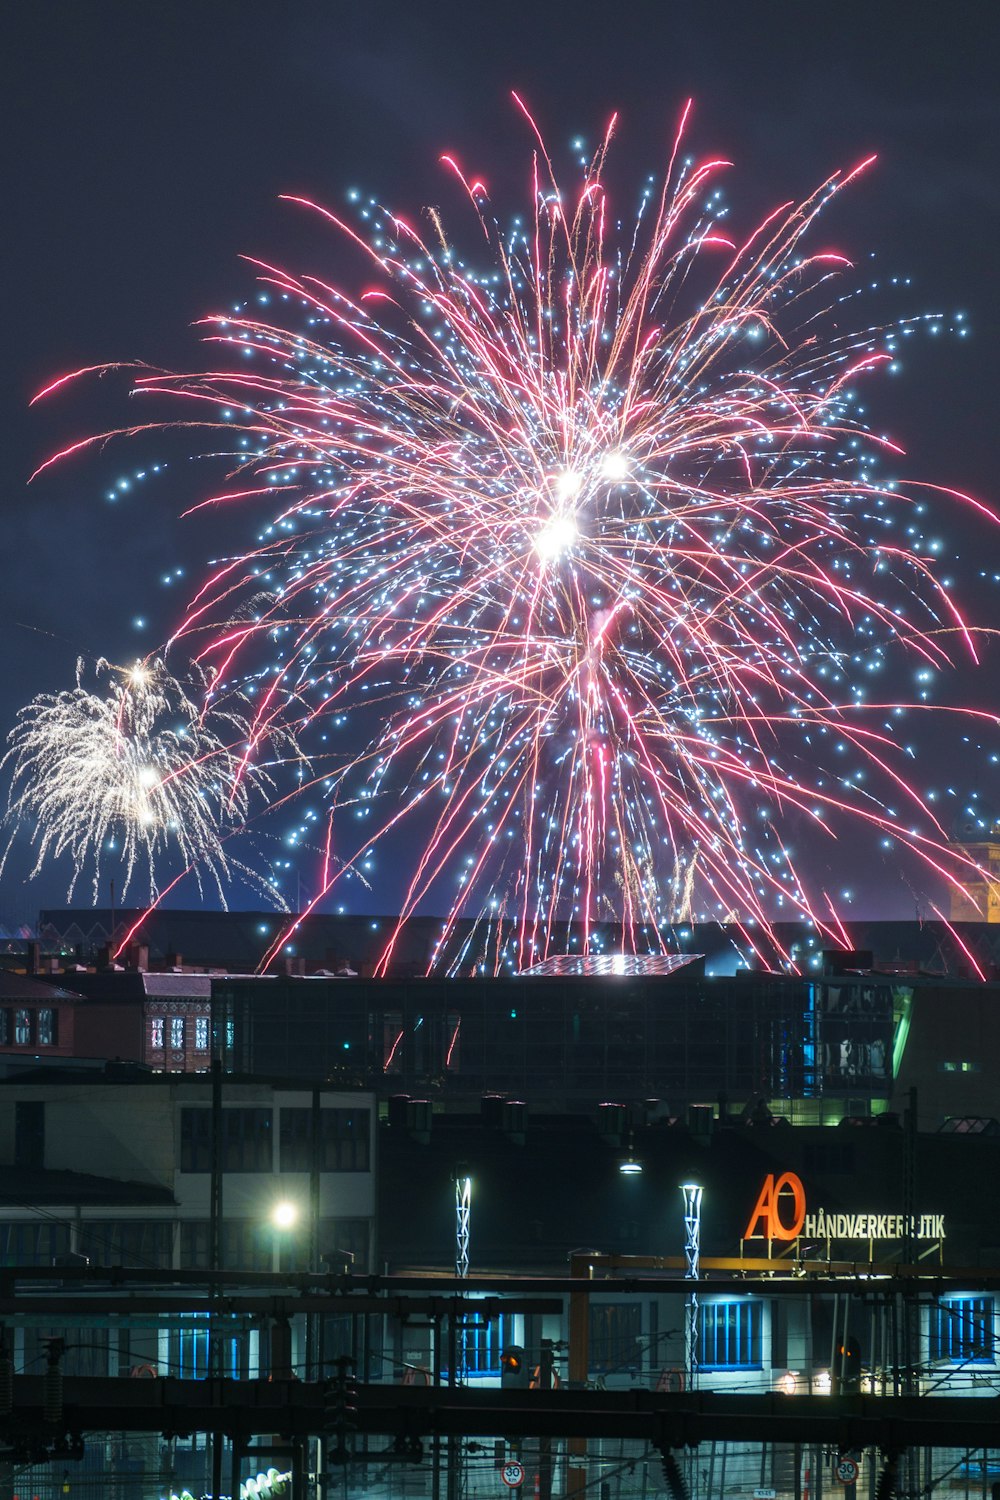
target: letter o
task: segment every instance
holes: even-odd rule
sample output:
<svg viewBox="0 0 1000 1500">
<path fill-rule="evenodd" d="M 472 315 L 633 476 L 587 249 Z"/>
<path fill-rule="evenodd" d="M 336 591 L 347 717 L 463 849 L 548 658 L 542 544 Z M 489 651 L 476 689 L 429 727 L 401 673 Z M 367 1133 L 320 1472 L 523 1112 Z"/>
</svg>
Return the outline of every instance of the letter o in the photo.
<svg viewBox="0 0 1000 1500">
<path fill-rule="evenodd" d="M 806 1204 L 804 1189 L 800 1179 L 794 1172 L 786 1171 L 775 1182 L 772 1196 L 770 1217 L 771 1223 L 771 1238 L 783 1241 L 795 1240 L 801 1232 L 805 1218 Z M 780 1214 L 780 1195 L 785 1188 L 792 1192 L 794 1203 L 794 1221 L 790 1224 L 783 1223 Z"/>
</svg>

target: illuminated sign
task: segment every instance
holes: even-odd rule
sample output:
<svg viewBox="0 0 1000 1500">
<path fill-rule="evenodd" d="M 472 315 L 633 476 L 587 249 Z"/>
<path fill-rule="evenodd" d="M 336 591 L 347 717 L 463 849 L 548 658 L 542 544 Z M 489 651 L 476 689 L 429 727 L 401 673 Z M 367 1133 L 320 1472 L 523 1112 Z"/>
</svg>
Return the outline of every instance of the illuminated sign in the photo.
<svg viewBox="0 0 1000 1500">
<path fill-rule="evenodd" d="M 796 1239 L 802 1230 L 806 1213 L 806 1203 L 803 1185 L 797 1175 L 791 1172 L 786 1172 L 775 1178 L 774 1174 L 767 1175 L 743 1238 L 758 1238 L 757 1225 L 763 1225 L 760 1233 L 764 1238 L 788 1241 Z"/>
<path fill-rule="evenodd" d="M 760 1238 L 789 1242 L 801 1236 L 823 1239 L 898 1240 L 907 1236 L 917 1239 L 943 1240 L 945 1236 L 945 1220 L 942 1214 L 903 1215 L 898 1213 L 832 1212 L 821 1208 L 808 1213 L 803 1183 L 795 1173 L 787 1171 L 778 1175 L 771 1173 L 765 1179 L 743 1235 L 744 1239 Z"/>
</svg>

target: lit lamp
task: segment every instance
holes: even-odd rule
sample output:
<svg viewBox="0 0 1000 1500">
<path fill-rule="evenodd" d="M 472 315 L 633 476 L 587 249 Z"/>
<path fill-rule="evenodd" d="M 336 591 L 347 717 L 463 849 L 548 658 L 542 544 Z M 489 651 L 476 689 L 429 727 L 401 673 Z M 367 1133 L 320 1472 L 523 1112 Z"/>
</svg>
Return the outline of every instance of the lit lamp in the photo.
<svg viewBox="0 0 1000 1500">
<path fill-rule="evenodd" d="M 300 1212 L 298 1205 L 290 1200 L 279 1200 L 273 1206 L 270 1213 L 270 1221 L 274 1228 L 283 1231 L 287 1231 L 295 1227 L 299 1220 Z"/>
<path fill-rule="evenodd" d="M 693 1390 L 697 1383 L 698 1360 L 699 1306 L 697 1292 L 697 1283 L 700 1272 L 700 1232 L 703 1189 L 701 1185 L 691 1181 L 681 1184 L 684 1206 L 685 1250 L 685 1279 L 694 1282 L 687 1299 L 685 1325 L 685 1348 L 688 1388 Z"/>
<path fill-rule="evenodd" d="M 456 1276 L 463 1278 L 468 1276 L 469 1267 L 471 1202 L 472 1181 L 467 1166 L 462 1162 L 456 1167 L 454 1175 L 455 1199 L 455 1266 Z"/>
<path fill-rule="evenodd" d="M 629 1130 L 628 1151 L 626 1157 L 619 1164 L 619 1172 L 625 1176 L 641 1175 L 643 1169 L 641 1161 L 637 1158 L 635 1152 L 633 1131 Z"/>
</svg>

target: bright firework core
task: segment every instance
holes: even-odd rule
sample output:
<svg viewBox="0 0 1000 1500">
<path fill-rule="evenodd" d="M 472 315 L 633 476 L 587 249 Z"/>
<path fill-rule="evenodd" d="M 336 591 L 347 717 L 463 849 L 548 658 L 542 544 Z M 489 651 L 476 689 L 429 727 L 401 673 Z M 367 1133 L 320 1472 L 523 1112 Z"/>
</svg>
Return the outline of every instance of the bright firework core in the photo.
<svg viewBox="0 0 1000 1500">
<path fill-rule="evenodd" d="M 191 638 L 219 690 L 237 688 L 258 706 L 250 737 L 290 723 L 316 736 L 322 761 L 291 843 L 324 818 L 344 865 L 324 859 L 314 905 L 324 901 L 345 872 L 371 871 L 378 855 L 410 863 L 400 919 L 444 902 L 450 917 L 487 914 L 467 957 L 513 938 L 520 968 L 558 952 L 575 922 L 587 953 L 596 923 L 620 922 L 622 950 L 668 949 L 667 924 L 694 917 L 739 922 L 752 949 L 783 958 L 772 922 L 806 916 L 835 944 L 843 939 L 833 899 L 811 875 L 844 832 L 869 843 L 897 875 L 903 851 L 953 885 L 974 872 L 911 779 L 908 703 L 880 687 L 975 656 L 974 638 L 923 534 L 926 487 L 881 475 L 899 450 L 869 430 L 858 393 L 921 325 L 940 332 L 941 316 L 908 315 L 885 327 L 863 303 L 845 256 L 807 245 L 815 219 L 864 166 L 833 174 L 807 197 L 731 229 L 716 181 L 726 163 L 689 156 L 682 123 L 660 187 L 645 187 L 636 221 L 624 224 L 603 177 L 612 127 L 571 190 L 561 186 L 535 124 L 519 101 L 534 137 L 529 210 L 508 225 L 495 219 L 481 182 L 445 157 L 472 232 L 470 261 L 438 211 L 404 217 L 356 194 L 353 222 L 303 200 L 367 266 L 356 287 L 258 262 L 258 304 L 206 319 L 209 372 L 141 375 L 136 390 L 177 403 L 192 430 L 215 423 L 210 449 L 225 465 L 209 499 L 237 530 L 240 504 L 275 496 L 275 517 L 254 543 L 209 571 L 174 639 Z M 945 506 L 983 505 L 942 490 Z"/>
<path fill-rule="evenodd" d="M 574 516 L 566 513 L 551 515 L 534 536 L 534 549 L 543 561 L 552 561 L 570 549 L 579 536 L 579 529 Z"/>
</svg>

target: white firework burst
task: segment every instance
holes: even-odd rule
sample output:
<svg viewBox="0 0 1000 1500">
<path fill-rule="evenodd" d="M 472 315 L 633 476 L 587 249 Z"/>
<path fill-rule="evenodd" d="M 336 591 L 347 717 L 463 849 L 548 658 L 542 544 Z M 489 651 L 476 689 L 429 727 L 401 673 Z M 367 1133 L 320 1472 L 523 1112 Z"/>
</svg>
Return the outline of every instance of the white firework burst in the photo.
<svg viewBox="0 0 1000 1500">
<path fill-rule="evenodd" d="M 172 880 L 190 871 L 202 890 L 207 880 L 225 906 L 225 888 L 236 870 L 277 906 L 285 905 L 273 882 L 227 852 L 226 842 L 244 829 L 257 804 L 266 805 L 276 762 L 296 753 L 290 735 L 264 743 L 270 763 L 257 759 L 262 746 L 234 698 L 202 708 L 194 699 L 208 685 L 202 681 L 188 689 L 158 660 L 137 661 L 131 668 L 120 668 L 101 658 L 95 665 L 96 692 L 84 685 L 85 663 L 77 662 L 77 687 L 54 694 L 40 694 L 20 710 L 1 767 L 13 766 L 5 819 L 11 831 L 0 865 L 1 873 L 17 833 L 26 831 L 36 855 L 32 878 L 50 858 L 68 857 L 72 865 L 68 898 L 83 875 L 90 873 L 96 902 L 102 863 L 115 852 L 124 868 L 123 896 L 141 874 L 148 879 L 148 900 L 155 901 L 163 892 L 161 870 L 168 869 Z"/>
</svg>

